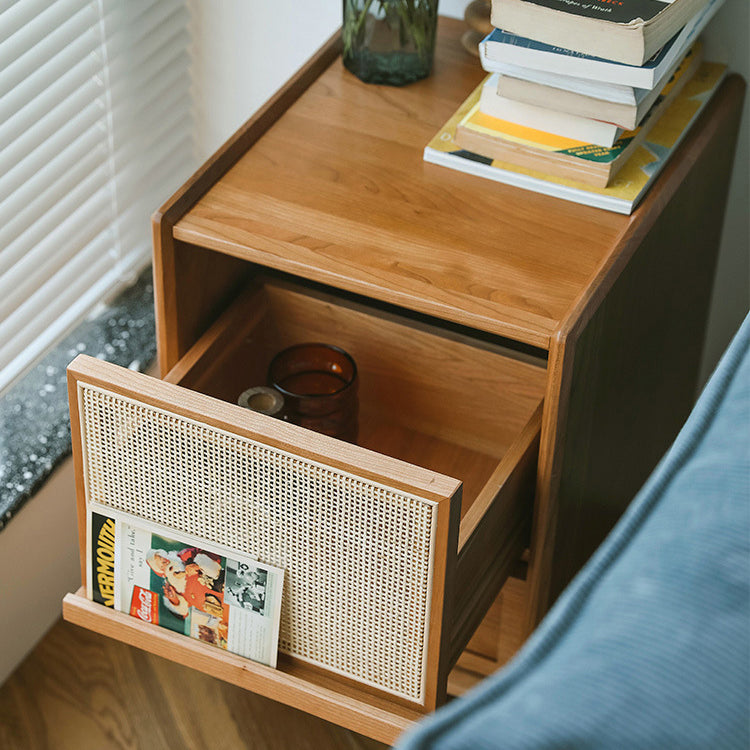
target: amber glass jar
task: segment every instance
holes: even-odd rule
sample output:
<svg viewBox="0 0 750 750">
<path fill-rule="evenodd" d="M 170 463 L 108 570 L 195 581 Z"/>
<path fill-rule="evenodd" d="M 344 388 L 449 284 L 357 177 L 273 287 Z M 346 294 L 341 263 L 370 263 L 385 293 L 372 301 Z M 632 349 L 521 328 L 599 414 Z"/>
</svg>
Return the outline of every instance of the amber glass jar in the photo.
<svg viewBox="0 0 750 750">
<path fill-rule="evenodd" d="M 358 385 L 356 364 L 351 356 L 341 348 L 323 343 L 304 343 L 287 348 L 275 356 L 269 367 L 268 382 L 284 396 L 284 416 L 288 421 L 324 434 L 356 443 L 358 428 Z"/>
</svg>

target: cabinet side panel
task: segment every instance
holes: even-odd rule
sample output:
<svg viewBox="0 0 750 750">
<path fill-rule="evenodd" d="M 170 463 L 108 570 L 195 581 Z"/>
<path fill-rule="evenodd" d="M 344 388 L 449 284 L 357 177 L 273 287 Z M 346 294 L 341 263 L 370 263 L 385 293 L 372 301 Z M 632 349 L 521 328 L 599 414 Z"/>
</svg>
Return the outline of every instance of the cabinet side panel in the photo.
<svg viewBox="0 0 750 750">
<path fill-rule="evenodd" d="M 181 358 L 238 295 L 253 272 L 254 267 L 241 259 L 217 253 L 198 247 L 175 241 L 174 245 L 175 261 L 174 290 L 176 310 L 175 321 L 169 325 L 166 333 L 174 339 L 177 356 Z"/>
<path fill-rule="evenodd" d="M 682 158 L 680 184 L 636 247 L 622 250 L 630 259 L 602 281 L 602 292 L 589 300 L 569 329 L 555 341 L 550 357 L 553 386 L 559 393 L 559 401 L 543 432 L 540 458 L 541 484 L 544 490 L 535 520 L 530 575 L 532 594 L 529 628 L 534 627 L 558 595 L 604 539 L 671 444 L 688 415 L 697 395 L 701 358 L 743 88 L 734 76 L 720 92 L 710 119 L 677 158 Z M 659 203 L 665 191 L 653 197 Z"/>
</svg>

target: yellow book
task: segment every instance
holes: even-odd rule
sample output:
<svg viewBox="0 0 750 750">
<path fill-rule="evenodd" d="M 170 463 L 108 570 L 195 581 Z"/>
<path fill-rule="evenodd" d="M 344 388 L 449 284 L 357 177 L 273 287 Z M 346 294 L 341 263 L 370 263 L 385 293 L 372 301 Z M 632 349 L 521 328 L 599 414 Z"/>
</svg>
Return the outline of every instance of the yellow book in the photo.
<svg viewBox="0 0 750 750">
<path fill-rule="evenodd" d="M 724 78 L 727 68 L 723 64 L 703 62 L 675 98 L 655 121 L 642 141 L 635 148 L 608 187 L 596 187 L 580 181 L 550 174 L 546 171 L 521 166 L 462 148 L 456 139 L 456 130 L 478 101 L 481 85 L 476 88 L 426 146 L 423 160 L 506 184 L 575 202 L 625 214 L 631 214 Z"/>
</svg>

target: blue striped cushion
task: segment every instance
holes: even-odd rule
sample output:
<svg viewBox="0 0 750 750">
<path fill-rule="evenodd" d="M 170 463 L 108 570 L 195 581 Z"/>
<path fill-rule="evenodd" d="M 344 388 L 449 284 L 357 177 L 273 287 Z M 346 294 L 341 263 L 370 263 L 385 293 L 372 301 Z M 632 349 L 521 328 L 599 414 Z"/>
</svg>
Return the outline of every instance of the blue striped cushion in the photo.
<svg viewBox="0 0 750 750">
<path fill-rule="evenodd" d="M 397 744 L 401 750 L 445 750 L 589 748 L 724 749 L 748 750 L 750 739 L 750 316 L 743 324 L 675 442 L 611 534 L 564 593 L 513 663 L 463 698 L 458 699 L 418 725 Z"/>
</svg>

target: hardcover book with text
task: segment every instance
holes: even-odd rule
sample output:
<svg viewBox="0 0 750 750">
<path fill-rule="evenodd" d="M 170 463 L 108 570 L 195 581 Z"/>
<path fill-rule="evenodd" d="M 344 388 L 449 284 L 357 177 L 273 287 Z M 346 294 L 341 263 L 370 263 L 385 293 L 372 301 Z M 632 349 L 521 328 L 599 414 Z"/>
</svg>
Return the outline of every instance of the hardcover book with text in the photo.
<svg viewBox="0 0 750 750">
<path fill-rule="evenodd" d="M 643 65 L 629 65 L 577 52 L 558 46 L 543 43 L 521 35 L 511 33 L 501 27 L 494 30 L 479 45 L 480 59 L 485 70 L 534 81 L 538 83 L 557 87 L 612 101 L 624 101 L 635 102 L 634 94 L 622 88 L 652 89 L 686 52 L 722 5 L 725 0 L 710 0 L 705 7 Z"/>
<path fill-rule="evenodd" d="M 491 18 L 493 26 L 538 41 L 606 59 L 637 66 L 643 65 L 649 58 L 707 5 L 709 0 L 493 0 Z"/>
</svg>

